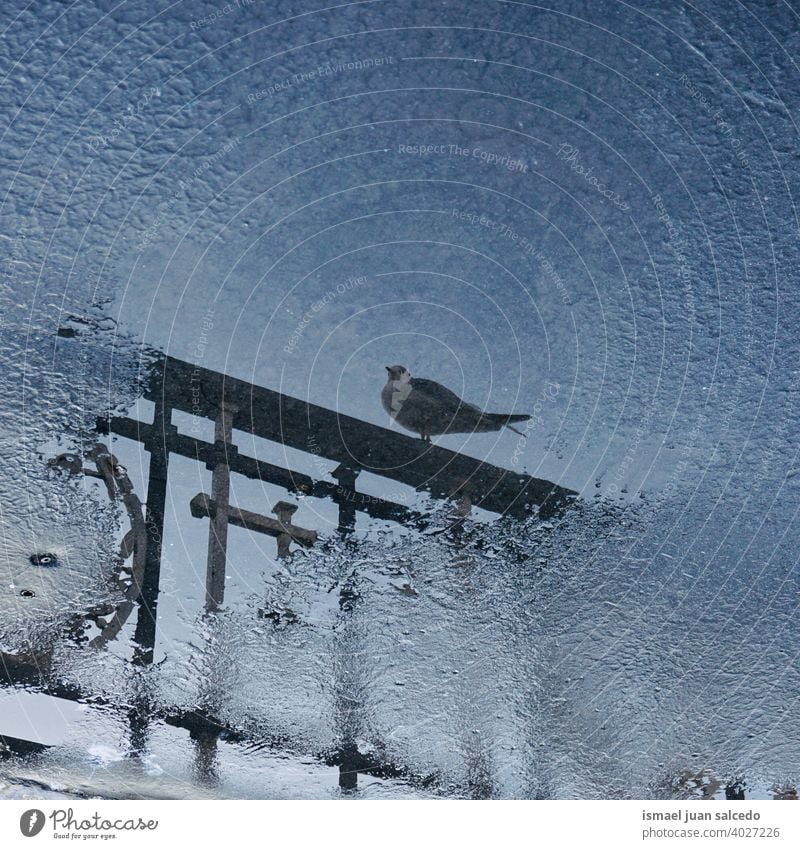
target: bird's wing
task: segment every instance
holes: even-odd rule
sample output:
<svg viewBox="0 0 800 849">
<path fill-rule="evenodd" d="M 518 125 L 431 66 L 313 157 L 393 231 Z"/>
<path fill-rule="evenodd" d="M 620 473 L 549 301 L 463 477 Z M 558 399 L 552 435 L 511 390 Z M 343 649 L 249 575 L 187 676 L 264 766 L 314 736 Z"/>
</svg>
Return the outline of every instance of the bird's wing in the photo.
<svg viewBox="0 0 800 849">
<path fill-rule="evenodd" d="M 474 405 L 466 403 L 450 390 L 435 381 L 422 378 L 411 378 L 410 382 L 415 397 L 414 400 L 437 408 L 441 414 L 453 415 L 459 410 L 469 409 L 480 412 Z"/>
</svg>

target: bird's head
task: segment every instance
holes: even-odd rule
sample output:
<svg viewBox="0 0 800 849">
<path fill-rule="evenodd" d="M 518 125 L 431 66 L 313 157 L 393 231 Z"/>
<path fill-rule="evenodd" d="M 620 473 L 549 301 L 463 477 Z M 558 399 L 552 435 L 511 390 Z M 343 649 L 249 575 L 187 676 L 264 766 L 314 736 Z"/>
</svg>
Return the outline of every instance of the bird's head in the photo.
<svg viewBox="0 0 800 849">
<path fill-rule="evenodd" d="M 388 379 L 391 381 L 395 381 L 399 380 L 405 382 L 409 380 L 411 375 L 403 365 L 385 366 L 388 373 Z"/>
</svg>

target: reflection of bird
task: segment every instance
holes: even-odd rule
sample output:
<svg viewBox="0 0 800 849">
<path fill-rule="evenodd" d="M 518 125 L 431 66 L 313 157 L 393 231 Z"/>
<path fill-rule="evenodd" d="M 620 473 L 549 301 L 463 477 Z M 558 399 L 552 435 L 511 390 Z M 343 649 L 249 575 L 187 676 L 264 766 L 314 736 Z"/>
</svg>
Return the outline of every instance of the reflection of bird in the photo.
<svg viewBox="0 0 800 849">
<path fill-rule="evenodd" d="M 484 412 L 474 405 L 465 402 L 452 392 L 437 382 L 422 378 L 412 378 L 405 366 L 387 366 L 388 379 L 381 393 L 382 404 L 391 417 L 406 429 L 419 433 L 422 439 L 429 442 L 431 435 L 450 433 L 464 433 L 497 431 L 506 426 L 523 436 L 521 432 L 512 427 L 510 423 L 526 421 L 531 417 L 525 414 L 504 414 Z"/>
</svg>

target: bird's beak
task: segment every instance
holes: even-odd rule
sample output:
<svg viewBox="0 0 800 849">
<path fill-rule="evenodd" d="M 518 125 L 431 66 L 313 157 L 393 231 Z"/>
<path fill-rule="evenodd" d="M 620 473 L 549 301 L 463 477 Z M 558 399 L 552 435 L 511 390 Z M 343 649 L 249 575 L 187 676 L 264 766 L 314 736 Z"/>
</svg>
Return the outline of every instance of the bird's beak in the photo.
<svg viewBox="0 0 800 849">
<path fill-rule="evenodd" d="M 384 368 L 388 371 L 386 372 L 391 372 L 391 367 L 387 366 Z"/>
</svg>

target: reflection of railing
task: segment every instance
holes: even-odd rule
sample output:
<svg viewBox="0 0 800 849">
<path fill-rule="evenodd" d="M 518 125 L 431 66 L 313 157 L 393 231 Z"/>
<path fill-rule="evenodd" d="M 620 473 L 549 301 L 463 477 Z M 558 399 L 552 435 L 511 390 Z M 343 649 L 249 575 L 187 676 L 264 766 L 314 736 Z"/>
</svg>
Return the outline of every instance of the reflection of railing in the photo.
<svg viewBox="0 0 800 849">
<path fill-rule="evenodd" d="M 40 667 L 21 664 L 6 668 L 0 676 L 0 684 L 23 684 L 53 697 L 53 716 L 61 718 L 62 711 L 57 699 L 84 703 L 88 710 L 101 710 L 105 713 L 118 711 L 120 722 L 127 716 L 131 730 L 131 747 L 134 753 L 146 754 L 149 730 L 155 722 L 186 730 L 195 748 L 195 763 L 198 779 L 204 783 L 213 782 L 218 742 L 237 745 L 265 747 L 304 759 L 312 758 L 322 765 L 339 767 L 340 785 L 343 789 L 356 789 L 358 772 L 380 778 L 398 780 L 423 789 L 436 787 L 438 776 L 434 774 L 420 774 L 394 763 L 387 757 L 362 754 L 355 744 L 345 743 L 334 750 L 309 751 L 308 743 L 284 734 L 269 733 L 230 725 L 210 711 L 199 708 L 185 709 L 153 705 L 144 698 L 122 705 L 96 693 L 84 691 L 73 685 L 55 679 L 43 683 Z M 0 764 L 4 754 L 11 752 L 21 755 L 35 754 L 50 746 L 0 735 Z M 38 707 L 42 712 L 39 721 L 47 721 L 46 706 L 40 702 Z M 55 725 L 64 725 L 62 718 Z"/>
<path fill-rule="evenodd" d="M 339 532 L 346 534 L 354 529 L 356 512 L 409 525 L 423 525 L 426 517 L 397 503 L 355 491 L 357 475 L 363 471 L 425 491 L 441 499 L 469 492 L 469 503 L 495 513 L 529 516 L 536 507 L 542 517 L 551 515 L 577 497 L 575 493 L 551 483 L 516 473 L 231 377 L 166 356 L 155 364 L 146 397 L 155 403 L 152 425 L 119 416 L 98 422 L 98 428 L 142 442 L 150 455 L 147 503 L 147 556 L 137 637 L 143 662 L 151 661 L 155 639 L 157 602 L 168 470 L 170 453 L 204 462 L 212 472 L 212 494 L 198 494 L 192 501 L 193 515 L 210 518 L 205 607 L 211 611 L 223 603 L 228 524 L 235 524 L 278 537 L 279 554 L 286 555 L 291 540 L 307 545 L 314 543 L 314 532 L 290 524 L 291 505 L 282 501 L 278 519 L 232 508 L 229 503 L 231 471 L 293 492 L 331 498 L 339 507 Z M 340 464 L 332 473 L 338 483 L 313 480 L 310 476 L 239 453 L 231 437 L 234 429 Z M 215 422 L 215 440 L 213 444 L 179 433 L 172 421 L 173 409 Z"/>
<path fill-rule="evenodd" d="M 215 611 L 223 602 L 229 524 L 277 537 L 278 556 L 287 556 L 292 542 L 307 546 L 315 543 L 317 533 L 291 523 L 296 506 L 283 500 L 273 506 L 276 519 L 229 505 L 231 472 L 283 488 L 290 492 L 328 498 L 338 505 L 338 530 L 344 537 L 354 533 L 357 512 L 421 529 L 429 521 L 424 514 L 392 501 L 356 491 L 356 478 L 363 471 L 430 493 L 433 497 L 458 499 L 453 531 L 456 535 L 473 505 L 500 514 L 550 516 L 573 500 L 577 494 L 546 481 L 534 479 L 237 379 L 166 356 L 155 363 L 145 397 L 154 402 L 154 422 L 147 424 L 123 416 L 98 420 L 98 430 L 141 442 L 150 456 L 145 519 L 126 542 L 134 557 L 139 608 L 135 632 L 135 663 L 147 666 L 154 658 L 164 522 L 170 454 L 176 454 L 201 462 L 212 472 L 211 494 L 200 493 L 191 500 L 191 515 L 210 520 L 206 583 L 206 611 Z M 337 483 L 325 481 L 240 453 L 233 441 L 234 429 L 337 463 L 332 475 Z M 212 770 L 217 739 L 236 739 L 239 732 L 216 720 L 213 701 L 190 712 L 169 711 L 160 718 L 188 729 L 197 749 L 197 761 Z M 347 733 L 336 752 L 321 753 L 327 763 L 339 766 L 341 787 L 355 788 L 358 772 L 414 780 L 411 771 L 360 753 L 351 733 Z M 216 424 L 213 444 L 178 432 L 172 421 L 173 410 L 212 420 Z M 159 714 L 144 696 L 131 712 L 131 738 L 134 749 L 145 749 L 148 722 Z M 67 698 L 79 698 L 73 690 L 55 693 Z M 424 784 L 433 779 L 415 777 Z"/>
<path fill-rule="evenodd" d="M 115 638 L 126 622 L 139 598 L 144 572 L 146 548 L 146 530 L 141 503 L 124 468 L 102 443 L 98 443 L 87 455 L 95 463 L 97 473 L 82 469 L 85 474 L 94 474 L 103 480 L 110 498 L 122 500 L 131 528 L 124 536 L 120 548 L 119 559 L 122 564 L 131 557 L 130 578 L 123 579 L 124 601 L 109 611 L 109 616 L 97 619 L 96 623 L 102 632 L 91 641 L 92 648 L 98 648 Z M 53 466 L 64 468 L 62 455 L 54 461 Z"/>
</svg>

